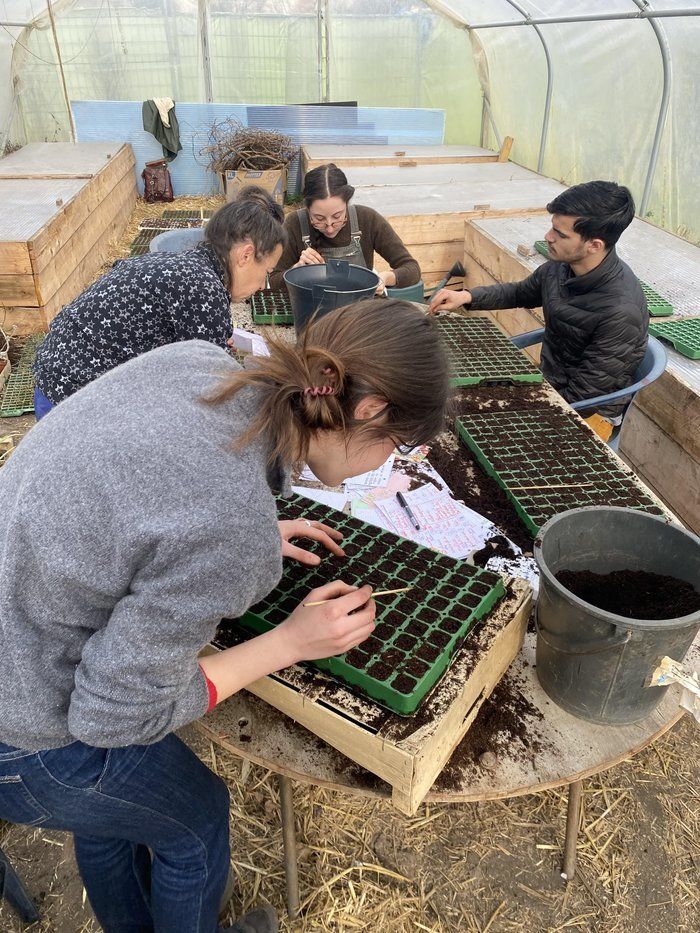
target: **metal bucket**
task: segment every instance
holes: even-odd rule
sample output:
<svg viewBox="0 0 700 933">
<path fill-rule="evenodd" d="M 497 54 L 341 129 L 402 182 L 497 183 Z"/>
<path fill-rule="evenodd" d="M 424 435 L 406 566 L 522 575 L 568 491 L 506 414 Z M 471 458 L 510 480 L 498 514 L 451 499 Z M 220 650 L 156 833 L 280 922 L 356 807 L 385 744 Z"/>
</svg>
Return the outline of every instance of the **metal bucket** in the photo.
<svg viewBox="0 0 700 933">
<path fill-rule="evenodd" d="M 684 617 L 656 620 L 629 619 L 600 609 L 575 596 L 554 578 L 561 570 L 586 571 L 602 574 L 623 570 L 646 571 L 686 581 L 700 589 L 700 538 L 660 517 L 629 509 L 610 507 L 588 507 L 559 514 L 546 523 L 535 543 L 534 554 L 541 576 L 537 610 L 536 672 L 543 689 L 554 702 L 573 715 L 598 724 L 629 724 L 647 717 L 662 699 L 668 687 L 647 687 L 648 681 L 663 655 L 681 661 L 691 646 L 700 627 L 700 610 Z"/>
<path fill-rule="evenodd" d="M 301 266 L 287 270 L 284 274 L 284 279 L 287 286 L 295 322 L 295 328 L 299 335 L 312 316 L 320 317 L 337 308 L 365 298 L 373 297 L 380 282 L 379 276 L 366 268 L 349 263 L 343 260 L 328 259 L 324 264 Z"/>
<path fill-rule="evenodd" d="M 163 232 L 154 237 L 151 241 L 149 247 L 149 252 L 181 252 L 196 247 L 204 238 L 204 228 L 183 228 L 181 229 L 175 229 Z"/>
</svg>

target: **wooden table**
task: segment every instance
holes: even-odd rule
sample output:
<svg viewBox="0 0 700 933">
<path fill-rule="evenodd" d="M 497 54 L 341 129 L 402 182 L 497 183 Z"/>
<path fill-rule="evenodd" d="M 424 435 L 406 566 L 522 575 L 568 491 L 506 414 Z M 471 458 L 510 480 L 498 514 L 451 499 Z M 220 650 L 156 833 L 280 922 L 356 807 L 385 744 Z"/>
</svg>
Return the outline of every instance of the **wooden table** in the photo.
<svg viewBox="0 0 700 933">
<path fill-rule="evenodd" d="M 468 735 L 427 796 L 427 802 L 462 803 L 517 796 L 568 785 L 568 805 L 562 876 L 571 881 L 576 871 L 576 847 L 580 822 L 582 781 L 633 756 L 671 728 L 682 716 L 677 688 L 671 687 L 657 710 L 639 723 L 624 727 L 598 726 L 572 716 L 550 701 L 540 686 L 535 671 L 535 636 L 529 633 L 521 653 L 506 676 L 515 692 L 538 713 L 522 716 L 528 740 L 539 744 L 539 751 L 530 753 L 523 743 L 514 743 L 497 757 L 493 768 L 486 769 L 467 755 L 462 759 L 462 748 L 469 745 Z M 278 777 L 281 804 L 288 910 L 293 918 L 298 912 L 300 901 L 298 884 L 292 780 L 370 797 L 391 798 L 391 788 L 265 702 L 243 690 L 216 708 L 196 725 L 207 738 L 233 754 L 273 771 Z M 687 658 L 688 666 L 700 666 L 700 635 Z"/>
</svg>

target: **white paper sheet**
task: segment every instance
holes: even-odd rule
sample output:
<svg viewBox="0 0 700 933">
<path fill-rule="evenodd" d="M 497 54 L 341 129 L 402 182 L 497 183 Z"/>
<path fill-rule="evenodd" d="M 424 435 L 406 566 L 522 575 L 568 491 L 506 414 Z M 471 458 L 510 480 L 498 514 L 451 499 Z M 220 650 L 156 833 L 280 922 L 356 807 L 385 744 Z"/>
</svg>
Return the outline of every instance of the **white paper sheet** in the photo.
<svg viewBox="0 0 700 933">
<path fill-rule="evenodd" d="M 395 498 L 378 501 L 376 506 L 392 524 L 397 534 L 457 559 L 466 558 L 481 546 L 492 533 L 492 526 L 490 522 L 452 498 L 447 492 L 441 492 L 431 486 L 425 486 L 404 495 L 420 527 L 416 529 L 405 511 Z"/>
<path fill-rule="evenodd" d="M 389 481 L 394 463 L 395 457 L 393 453 L 380 467 L 374 470 L 348 478 L 345 482 L 345 487 L 347 491 L 354 490 L 361 490 L 360 495 L 369 489 L 376 487 L 384 487 Z"/>
<path fill-rule="evenodd" d="M 292 491 L 300 495 L 341 511 L 343 510 L 348 498 L 345 493 L 340 493 L 324 489 L 319 489 L 311 487 L 292 486 Z"/>
</svg>

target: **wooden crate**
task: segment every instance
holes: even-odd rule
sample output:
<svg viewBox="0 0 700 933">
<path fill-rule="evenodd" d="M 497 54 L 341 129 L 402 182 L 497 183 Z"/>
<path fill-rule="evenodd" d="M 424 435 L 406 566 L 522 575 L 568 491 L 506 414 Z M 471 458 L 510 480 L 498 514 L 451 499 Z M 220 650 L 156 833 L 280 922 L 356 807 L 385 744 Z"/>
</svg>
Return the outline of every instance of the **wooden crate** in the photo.
<svg viewBox="0 0 700 933">
<path fill-rule="evenodd" d="M 0 161 L 0 200 L 6 209 L 0 220 L 0 323 L 21 333 L 43 331 L 62 307 L 78 295 L 92 280 L 107 256 L 110 242 L 118 238 L 125 228 L 136 200 L 135 162 L 131 146 L 119 143 L 46 143 L 32 144 Z"/>
<path fill-rule="evenodd" d="M 404 813 L 414 813 L 474 720 L 483 702 L 491 693 L 521 648 L 531 607 L 531 589 L 523 580 L 513 580 L 505 597 L 457 653 L 446 674 L 413 717 L 401 717 L 355 695 L 322 675 L 296 666 L 258 680 L 246 689 L 284 713 L 349 758 L 391 785 L 393 804 Z M 229 729 L 224 704 L 220 704 L 198 724 L 214 740 L 225 746 Z"/>
</svg>

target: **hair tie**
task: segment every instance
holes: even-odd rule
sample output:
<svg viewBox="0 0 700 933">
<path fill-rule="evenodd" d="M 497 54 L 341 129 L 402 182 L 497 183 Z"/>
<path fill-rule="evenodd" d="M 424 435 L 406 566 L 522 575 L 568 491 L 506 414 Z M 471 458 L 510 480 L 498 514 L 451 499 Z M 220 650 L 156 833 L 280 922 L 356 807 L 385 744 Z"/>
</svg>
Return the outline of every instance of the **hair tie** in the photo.
<svg viewBox="0 0 700 933">
<path fill-rule="evenodd" d="M 308 386 L 303 389 L 303 395 L 305 396 L 310 395 L 314 397 L 319 396 L 329 396 L 335 394 L 335 387 L 328 385 L 322 386 Z"/>
</svg>

